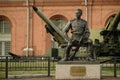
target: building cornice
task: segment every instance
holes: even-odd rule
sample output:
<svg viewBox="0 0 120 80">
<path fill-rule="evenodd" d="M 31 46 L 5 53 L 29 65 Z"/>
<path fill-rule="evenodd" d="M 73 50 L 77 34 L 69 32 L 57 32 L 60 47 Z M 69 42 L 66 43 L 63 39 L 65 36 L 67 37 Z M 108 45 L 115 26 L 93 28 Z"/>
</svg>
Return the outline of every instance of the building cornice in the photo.
<svg viewBox="0 0 120 80">
<path fill-rule="evenodd" d="M 120 0 L 92 0 L 92 5 L 120 5 Z M 88 0 L 88 1 L 89 1 L 90 0 Z"/>
<path fill-rule="evenodd" d="M 42 6 L 47 6 L 45 7 L 50 6 L 85 6 L 85 0 L 29 0 L 30 2 L 31 7 L 33 5 L 40 6 L 44 7 Z M 16 0 L 8 0 L 10 1 L 6 0 L 2 0 L 4 1 L 0 1 L 0 7 L 25 7 L 26 5 L 26 0 L 18 0 L 20 1 Z M 118 0 L 88 0 L 88 6 L 91 5 L 120 5 L 120 1 Z"/>
</svg>

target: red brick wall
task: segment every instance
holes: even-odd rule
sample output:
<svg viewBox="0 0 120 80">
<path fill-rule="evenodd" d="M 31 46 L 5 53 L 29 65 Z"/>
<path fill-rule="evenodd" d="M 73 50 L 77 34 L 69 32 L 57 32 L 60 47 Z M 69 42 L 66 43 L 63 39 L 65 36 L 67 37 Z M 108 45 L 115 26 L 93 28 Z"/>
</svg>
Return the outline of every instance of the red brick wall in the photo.
<svg viewBox="0 0 120 80">
<path fill-rule="evenodd" d="M 26 9 L 24 7 L 20 7 L 14 8 L 16 7 L 9 7 L 11 8 L 7 7 L 1 7 L 0 10 L 0 15 L 2 16 L 3 15 L 7 17 L 9 19 L 12 26 L 11 31 L 11 39 L 12 45 L 11 43 L 12 48 L 11 46 L 11 51 L 19 54 L 20 55 L 24 55 L 20 53 L 23 53 L 22 49 L 25 47 L 25 39 L 26 25 Z"/>
<path fill-rule="evenodd" d="M 16 0 L 18 2 L 11 2 L 7 1 L 7 2 L 4 1 L 0 2 L 0 16 L 4 15 L 5 16 L 8 18 L 12 26 L 11 37 L 11 42 L 12 42 L 11 46 L 11 50 L 13 53 L 17 53 L 19 55 L 25 55 L 25 53 L 23 50 L 26 46 L 26 37 L 27 15 L 27 10 L 25 1 L 21 1 L 19 2 Z M 88 0 L 88 13 L 88 24 L 91 30 L 91 38 L 96 38 L 100 37 L 98 31 L 96 30 L 100 30 L 105 27 L 106 22 L 109 17 L 110 16 L 114 14 L 119 10 L 120 10 L 120 5 L 119 0 Z M 64 16 L 69 20 L 75 17 L 74 12 L 76 8 L 80 8 L 84 11 L 83 12 L 82 18 L 85 19 L 86 14 L 86 10 L 84 0 L 46 0 L 35 0 L 35 3 L 34 0 L 30 0 L 30 5 L 32 5 L 34 4 L 42 10 L 48 18 L 50 18 L 55 15 L 59 14 Z M 47 52 L 45 51 L 51 47 L 51 40 L 50 35 L 46 33 L 46 31 L 44 27 L 45 24 L 43 20 L 42 21 L 35 12 L 34 12 L 31 7 L 30 12 L 31 10 L 30 19 L 30 47 L 34 49 L 33 53 L 30 55 L 34 55 L 38 56 L 43 55 Z M 95 35 L 96 34 L 98 35 Z"/>
</svg>

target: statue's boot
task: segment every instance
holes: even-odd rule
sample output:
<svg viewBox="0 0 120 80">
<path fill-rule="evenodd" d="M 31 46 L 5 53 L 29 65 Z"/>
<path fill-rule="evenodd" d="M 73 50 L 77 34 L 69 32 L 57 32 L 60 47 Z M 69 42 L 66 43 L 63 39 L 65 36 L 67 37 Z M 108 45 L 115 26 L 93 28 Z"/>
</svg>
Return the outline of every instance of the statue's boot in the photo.
<svg viewBox="0 0 120 80">
<path fill-rule="evenodd" d="M 69 61 L 69 54 L 64 55 L 66 56 L 60 61 Z"/>
<path fill-rule="evenodd" d="M 60 61 L 69 61 L 69 57 L 71 46 L 68 46 L 66 50 L 66 54 L 65 57 Z"/>
<path fill-rule="evenodd" d="M 79 47 L 77 47 L 75 51 L 71 57 L 70 58 L 71 61 L 73 61 L 75 57 L 77 50 L 78 52 Z"/>
<path fill-rule="evenodd" d="M 94 61 L 94 60 L 91 55 L 92 54 L 88 54 L 87 58 L 85 59 L 89 61 Z"/>
<path fill-rule="evenodd" d="M 90 57 L 87 57 L 87 60 L 90 61 L 94 61 L 94 59 Z"/>
<path fill-rule="evenodd" d="M 65 57 L 62 59 L 60 60 L 62 61 L 69 61 L 69 59 Z"/>
<path fill-rule="evenodd" d="M 73 61 L 75 56 L 75 52 L 70 58 L 70 61 Z"/>
</svg>

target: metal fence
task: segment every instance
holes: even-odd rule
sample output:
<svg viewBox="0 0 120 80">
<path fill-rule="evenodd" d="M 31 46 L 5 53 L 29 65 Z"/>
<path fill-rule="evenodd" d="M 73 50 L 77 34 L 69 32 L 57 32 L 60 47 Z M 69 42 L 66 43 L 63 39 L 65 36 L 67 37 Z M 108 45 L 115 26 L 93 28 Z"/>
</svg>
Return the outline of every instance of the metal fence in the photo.
<svg viewBox="0 0 120 80">
<path fill-rule="evenodd" d="M 57 59 L 56 61 L 51 59 L 48 57 L 25 57 L 15 58 L 8 56 L 3 56 L 1 57 L 0 58 L 0 79 L 2 78 L 6 78 L 6 80 L 9 76 L 7 75 L 14 75 L 18 74 L 19 75 L 24 74 L 22 73 L 26 71 L 27 74 L 43 74 L 40 76 L 52 76 L 50 75 L 55 73 L 55 64 L 57 63 Z M 101 61 L 102 69 L 102 76 L 112 76 L 116 77 L 120 76 L 120 58 L 101 58 L 97 60 L 100 61 Z M 35 73 L 36 72 L 38 73 Z"/>
<path fill-rule="evenodd" d="M 99 59 L 97 60 L 100 61 L 101 61 L 102 69 L 102 75 L 105 76 L 109 76 L 120 77 L 120 57 L 114 57 L 116 56 L 112 57 L 102 57 Z"/>
<path fill-rule="evenodd" d="M 13 59 L 12 57 L 8 56 L 3 56 L 1 57 L 0 58 L 0 73 L 1 71 L 0 76 L 4 77 L 3 76 L 5 77 L 3 78 L 8 78 L 8 74 L 9 75 L 14 73 L 15 75 L 17 71 L 28 71 L 28 74 L 30 71 L 34 72 L 32 71 L 36 72 L 34 71 L 38 72 L 35 74 L 44 74 L 46 76 L 50 76 L 53 71 L 54 73 L 55 69 L 55 61 L 50 59 L 49 57 L 22 57 Z M 8 73 L 11 72 L 13 73 Z"/>
</svg>

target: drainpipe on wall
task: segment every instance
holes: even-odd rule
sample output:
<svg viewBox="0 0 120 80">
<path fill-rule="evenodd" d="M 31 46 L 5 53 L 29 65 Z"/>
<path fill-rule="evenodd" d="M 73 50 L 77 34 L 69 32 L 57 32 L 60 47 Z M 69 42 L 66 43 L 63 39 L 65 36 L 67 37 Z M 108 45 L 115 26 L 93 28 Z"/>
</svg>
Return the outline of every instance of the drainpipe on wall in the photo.
<svg viewBox="0 0 120 80">
<path fill-rule="evenodd" d="M 85 0 L 86 12 L 86 20 L 88 23 L 88 0 Z"/>
<path fill-rule="evenodd" d="M 26 40 L 26 49 L 25 47 L 23 51 L 26 53 L 26 56 L 29 56 L 29 52 L 33 51 L 33 49 L 31 48 L 29 48 L 30 40 L 30 13 L 29 0 L 26 0 L 27 12 L 27 27 Z"/>
</svg>

